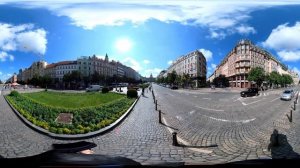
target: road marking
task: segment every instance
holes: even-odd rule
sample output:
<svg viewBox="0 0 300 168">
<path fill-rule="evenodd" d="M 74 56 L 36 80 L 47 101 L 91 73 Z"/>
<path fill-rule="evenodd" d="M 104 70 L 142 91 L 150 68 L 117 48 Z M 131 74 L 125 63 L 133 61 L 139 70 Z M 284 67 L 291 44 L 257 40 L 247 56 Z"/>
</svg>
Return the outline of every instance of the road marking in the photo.
<svg viewBox="0 0 300 168">
<path fill-rule="evenodd" d="M 197 98 L 196 94 L 194 97 Z"/>
<path fill-rule="evenodd" d="M 239 101 L 243 98 L 241 97 L 239 97 L 239 98 L 233 101 L 234 102 Z"/>
<path fill-rule="evenodd" d="M 240 100 L 241 103 L 245 106 L 256 103 L 265 99 L 266 98 L 264 98 L 259 100 L 246 104 L 248 103 L 244 103 L 244 102 Z"/>
<path fill-rule="evenodd" d="M 211 98 L 201 98 L 207 100 L 211 100 Z"/>
<path fill-rule="evenodd" d="M 280 99 L 278 98 L 280 97 L 276 98 L 270 101 L 271 102 L 276 101 L 274 100 Z"/>
<path fill-rule="evenodd" d="M 223 111 L 225 110 L 212 109 L 198 106 L 194 106 L 197 108 L 208 110 L 215 111 Z"/>
<path fill-rule="evenodd" d="M 180 122 L 182 119 L 182 117 L 180 116 L 176 116 L 176 117 Z"/>
<path fill-rule="evenodd" d="M 199 148 L 186 148 L 193 151 L 202 153 L 209 154 L 213 152 L 212 150 L 203 149 Z M 188 142 L 184 140 L 178 136 L 177 137 L 177 141 L 183 144 L 183 145 L 190 146 L 192 145 Z M 173 131 L 170 127 L 166 127 L 168 131 L 169 131 L 172 135 Z M 165 123 L 167 126 L 168 124 L 165 119 L 166 118 L 162 117 L 163 123 Z"/>
<path fill-rule="evenodd" d="M 229 120 L 217 118 L 212 117 L 204 115 L 205 116 L 214 120 L 226 122 L 230 122 L 241 123 L 247 123 L 255 120 L 256 118 L 249 119 L 245 120 Z"/>
<path fill-rule="evenodd" d="M 174 95 L 169 93 L 169 95 L 174 97 Z"/>
<path fill-rule="evenodd" d="M 189 112 L 190 115 L 194 113 L 196 111 L 194 110 L 193 110 Z"/>
</svg>

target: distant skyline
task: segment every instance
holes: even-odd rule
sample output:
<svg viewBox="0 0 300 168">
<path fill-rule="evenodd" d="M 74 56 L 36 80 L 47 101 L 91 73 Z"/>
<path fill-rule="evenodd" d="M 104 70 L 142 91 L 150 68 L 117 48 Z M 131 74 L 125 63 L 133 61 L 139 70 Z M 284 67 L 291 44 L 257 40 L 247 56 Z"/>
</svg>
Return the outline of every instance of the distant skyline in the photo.
<svg viewBox="0 0 300 168">
<path fill-rule="evenodd" d="M 300 69 L 300 11 L 300 2 L 291 0 L 280 2 L 270 0 L 262 1 L 255 0 L 247 3 L 233 0 L 224 2 L 220 1 L 158 1 L 110 1 L 98 0 L 76 1 L 69 2 L 65 0 L 43 1 L 27 1 L 1 0 L 0 5 L 0 79 L 4 81 L 21 68 L 26 68 L 43 57 L 46 62 L 51 63 L 67 60 L 75 60 L 79 57 L 96 55 L 103 58 L 107 52 L 110 59 L 116 60 L 136 70 L 143 76 L 149 77 L 151 73 L 155 76 L 163 69 L 167 69 L 173 60 L 194 50 L 200 50 L 205 56 L 207 60 L 208 77 L 215 68 L 240 39 L 248 39 L 258 46 L 267 50 L 291 69 L 299 73 Z"/>
</svg>

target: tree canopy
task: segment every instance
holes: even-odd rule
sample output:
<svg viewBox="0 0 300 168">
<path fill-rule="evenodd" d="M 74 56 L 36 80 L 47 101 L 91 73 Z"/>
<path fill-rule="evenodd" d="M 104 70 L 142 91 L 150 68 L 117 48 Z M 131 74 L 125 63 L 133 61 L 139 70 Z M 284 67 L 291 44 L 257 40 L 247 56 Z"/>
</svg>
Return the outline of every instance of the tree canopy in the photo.
<svg viewBox="0 0 300 168">
<path fill-rule="evenodd" d="M 256 83 L 259 88 L 265 79 L 265 72 L 263 68 L 259 67 L 254 67 L 256 68 L 252 68 L 248 74 L 247 80 L 249 81 L 253 81 L 256 82 Z"/>
</svg>

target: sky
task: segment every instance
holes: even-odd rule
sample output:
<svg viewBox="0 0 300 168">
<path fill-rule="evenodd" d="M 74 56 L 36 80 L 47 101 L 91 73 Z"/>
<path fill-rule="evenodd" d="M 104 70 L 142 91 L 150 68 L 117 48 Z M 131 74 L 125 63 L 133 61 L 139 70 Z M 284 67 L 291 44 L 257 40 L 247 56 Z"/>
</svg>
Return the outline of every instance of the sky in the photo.
<svg viewBox="0 0 300 168">
<path fill-rule="evenodd" d="M 117 60 L 139 72 L 143 76 L 149 77 L 151 73 L 155 76 L 163 69 L 167 69 L 172 62 L 179 57 L 195 50 L 201 51 L 207 59 L 207 76 L 211 75 L 215 68 L 240 39 L 249 39 L 255 44 L 267 50 L 292 70 L 300 72 L 300 2 L 291 0 L 281 2 L 270 0 L 261 1 L 255 0 L 246 2 L 231 0 L 225 2 L 214 0 L 206 1 L 200 0 L 178 1 L 160 0 L 162 1 L 148 0 L 139 1 L 133 0 L 128 1 L 120 0 L 111 1 L 105 0 L 87 0 L 83 1 L 75 0 L 30 1 L 0 0 L 0 79 L 4 81 L 21 68 L 27 68 L 34 62 L 42 59 L 49 63 L 53 63 L 66 60 L 75 60 L 81 56 L 88 56 L 95 55 L 102 58 L 107 52 L 110 59 Z"/>
</svg>

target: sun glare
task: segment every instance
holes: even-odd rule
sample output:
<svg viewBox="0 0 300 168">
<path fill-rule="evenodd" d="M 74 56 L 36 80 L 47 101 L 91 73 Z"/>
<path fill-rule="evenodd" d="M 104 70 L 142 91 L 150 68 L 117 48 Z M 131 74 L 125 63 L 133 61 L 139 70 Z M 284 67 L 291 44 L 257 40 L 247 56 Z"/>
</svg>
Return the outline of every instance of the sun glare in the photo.
<svg viewBox="0 0 300 168">
<path fill-rule="evenodd" d="M 120 52 L 126 52 L 130 51 L 132 47 L 132 43 L 129 39 L 125 38 L 121 39 L 118 39 L 116 42 L 116 49 Z"/>
</svg>

